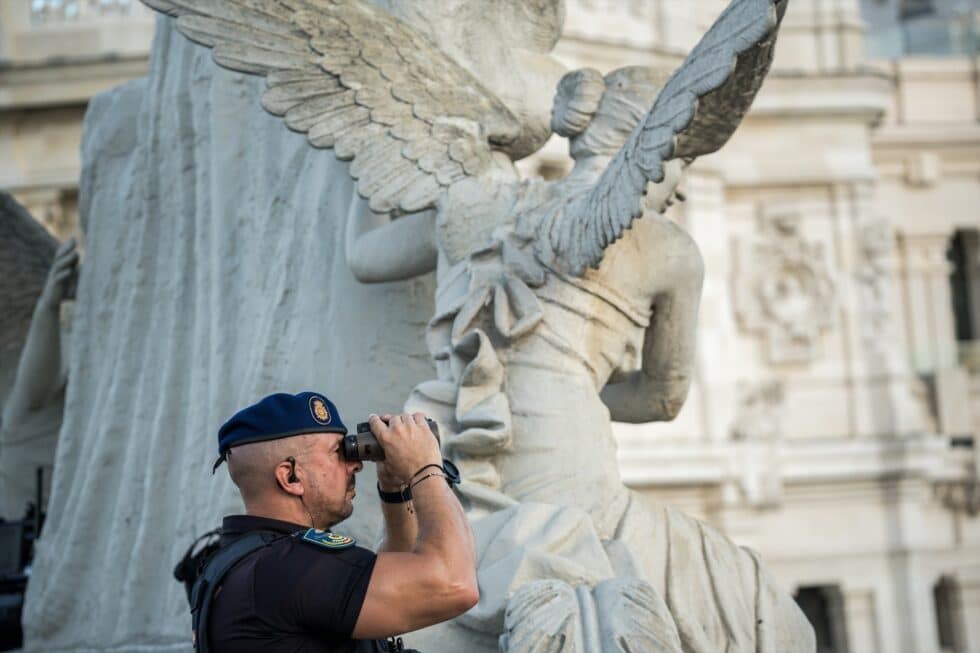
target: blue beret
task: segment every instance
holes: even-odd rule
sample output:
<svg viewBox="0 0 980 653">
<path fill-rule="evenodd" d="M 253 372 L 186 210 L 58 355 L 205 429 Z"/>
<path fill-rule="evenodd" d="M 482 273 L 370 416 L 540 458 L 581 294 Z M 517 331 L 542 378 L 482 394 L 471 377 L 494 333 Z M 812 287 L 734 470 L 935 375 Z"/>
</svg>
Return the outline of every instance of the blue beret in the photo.
<svg viewBox="0 0 980 653">
<path fill-rule="evenodd" d="M 248 443 L 277 439 L 304 434 L 329 432 L 345 435 L 347 430 L 335 405 L 323 395 L 313 392 L 303 392 L 295 395 L 280 393 L 269 395 L 258 402 L 239 411 L 223 424 L 218 431 L 218 448 L 219 456 L 214 465 L 213 473 L 226 458 L 229 448 Z"/>
</svg>

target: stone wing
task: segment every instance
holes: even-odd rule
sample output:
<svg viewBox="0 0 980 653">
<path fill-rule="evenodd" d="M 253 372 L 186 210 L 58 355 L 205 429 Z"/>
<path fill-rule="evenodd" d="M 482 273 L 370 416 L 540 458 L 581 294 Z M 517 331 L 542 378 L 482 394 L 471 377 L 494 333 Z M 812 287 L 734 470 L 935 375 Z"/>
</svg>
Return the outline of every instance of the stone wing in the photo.
<svg viewBox="0 0 980 653">
<path fill-rule="evenodd" d="M 777 34 L 788 0 L 733 0 L 679 68 L 668 79 L 653 106 L 612 161 L 590 193 L 568 207 L 560 221 L 545 230 L 546 245 L 556 255 L 562 267 L 576 275 L 582 275 L 586 268 L 598 266 L 606 249 L 642 214 L 642 195 L 648 182 L 660 182 L 664 179 L 663 163 L 676 158 L 691 159 L 716 151 L 727 142 L 746 114 L 770 68 Z"/>
<path fill-rule="evenodd" d="M 264 109 L 283 118 L 291 129 L 305 133 L 313 147 L 333 148 L 338 159 L 348 161 L 359 192 L 376 212 L 397 215 L 431 208 L 447 186 L 464 178 L 478 175 L 490 166 L 493 145 L 505 145 L 517 137 L 521 126 L 507 108 L 482 84 L 424 36 L 386 12 L 360 0 L 142 0 L 146 5 L 177 18 L 177 28 L 191 40 L 212 48 L 214 60 L 225 68 L 266 77 L 268 87 L 261 99 Z"/>
<path fill-rule="evenodd" d="M 19 353 L 29 328 L 34 308 L 43 287 L 57 247 L 57 241 L 18 203 L 7 193 L 0 191 L 0 307 L 0 351 L 14 357 Z"/>
</svg>

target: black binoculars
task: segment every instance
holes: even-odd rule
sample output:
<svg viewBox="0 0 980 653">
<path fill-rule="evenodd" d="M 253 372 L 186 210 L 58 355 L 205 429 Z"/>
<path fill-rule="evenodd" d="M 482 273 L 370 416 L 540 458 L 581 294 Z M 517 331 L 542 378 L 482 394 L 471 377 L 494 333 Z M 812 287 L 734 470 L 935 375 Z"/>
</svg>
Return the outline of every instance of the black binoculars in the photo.
<svg viewBox="0 0 980 653">
<path fill-rule="evenodd" d="M 367 422 L 357 423 L 356 433 L 347 434 L 343 441 L 343 455 L 349 461 L 380 461 L 385 460 L 385 454 L 381 445 L 371 430 Z M 439 440 L 439 428 L 436 422 L 427 418 L 426 422 L 438 442 Z"/>
</svg>

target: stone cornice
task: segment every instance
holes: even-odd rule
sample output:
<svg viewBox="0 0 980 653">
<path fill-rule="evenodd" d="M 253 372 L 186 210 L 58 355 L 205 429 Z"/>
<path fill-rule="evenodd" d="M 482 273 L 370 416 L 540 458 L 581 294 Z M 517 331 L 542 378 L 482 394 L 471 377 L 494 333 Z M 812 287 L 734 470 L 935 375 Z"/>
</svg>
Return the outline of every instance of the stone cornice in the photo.
<svg viewBox="0 0 980 653">
<path fill-rule="evenodd" d="M 748 121 L 761 118 L 846 118 L 875 125 L 887 111 L 894 85 L 892 78 L 877 72 L 869 70 L 860 72 L 843 72 L 836 74 L 816 74 L 800 72 L 774 71 L 766 81 L 747 118 Z"/>
<path fill-rule="evenodd" d="M 885 125 L 874 131 L 872 137 L 872 145 L 876 150 L 891 149 L 899 150 L 908 148 L 917 150 L 921 148 L 940 149 L 956 149 L 980 147 L 980 123 L 917 123 L 919 124 Z"/>
<path fill-rule="evenodd" d="M 109 55 L 97 57 L 54 59 L 38 62 L 22 63 L 0 62 L 0 111 L 79 105 L 85 105 L 95 94 L 146 74 L 148 69 L 148 58 L 144 55 Z"/>
<path fill-rule="evenodd" d="M 968 480 L 973 451 L 951 449 L 945 438 L 931 434 L 921 434 L 916 436 L 843 439 L 780 440 L 776 444 L 778 465 L 783 484 L 803 485 L 911 478 L 917 478 L 936 483 Z M 634 487 L 661 486 L 716 485 L 738 479 L 738 443 L 733 441 L 711 443 L 702 440 L 686 442 L 655 442 L 642 449 L 630 447 L 621 448 L 620 465 L 624 481 Z"/>
</svg>

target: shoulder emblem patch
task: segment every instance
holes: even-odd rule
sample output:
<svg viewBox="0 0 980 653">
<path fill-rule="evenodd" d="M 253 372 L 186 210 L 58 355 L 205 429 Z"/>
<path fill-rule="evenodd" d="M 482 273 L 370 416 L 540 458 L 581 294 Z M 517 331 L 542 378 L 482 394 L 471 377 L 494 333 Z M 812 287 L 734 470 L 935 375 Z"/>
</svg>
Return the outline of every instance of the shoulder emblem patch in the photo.
<svg viewBox="0 0 980 653">
<path fill-rule="evenodd" d="M 325 548 L 337 550 L 350 548 L 356 543 L 355 539 L 350 537 L 330 532 L 325 530 L 310 528 L 303 535 L 301 539 L 305 541 Z"/>
<path fill-rule="evenodd" d="M 310 409 L 313 419 L 317 422 L 323 425 L 329 424 L 331 420 L 331 416 L 325 402 L 321 397 L 315 396 L 310 398 Z"/>
</svg>

